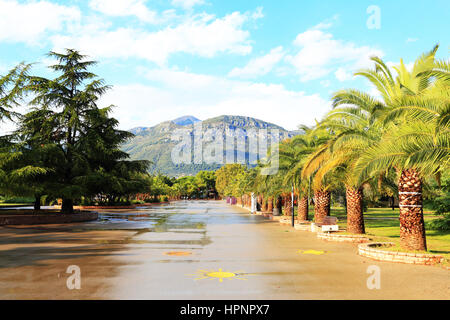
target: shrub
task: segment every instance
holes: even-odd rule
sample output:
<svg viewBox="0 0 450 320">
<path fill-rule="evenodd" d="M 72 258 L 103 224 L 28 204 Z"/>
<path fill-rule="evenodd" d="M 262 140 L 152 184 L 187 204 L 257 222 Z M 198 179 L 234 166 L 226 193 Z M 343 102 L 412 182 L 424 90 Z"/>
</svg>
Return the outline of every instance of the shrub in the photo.
<svg viewBox="0 0 450 320">
<path fill-rule="evenodd" d="M 444 231 L 450 231 L 450 214 L 446 214 L 448 215 L 444 215 L 444 218 L 436 219 L 426 222 L 426 228 L 431 230 Z"/>
<path fill-rule="evenodd" d="M 36 200 L 34 198 L 24 197 L 4 197 L 3 200 L 4 203 L 32 203 Z"/>
<path fill-rule="evenodd" d="M 450 212 L 450 193 L 445 192 L 443 195 L 435 198 L 433 200 L 430 204 L 430 206 L 434 211 L 435 209 L 435 213 L 439 215 L 444 214 L 449 214 Z"/>
</svg>

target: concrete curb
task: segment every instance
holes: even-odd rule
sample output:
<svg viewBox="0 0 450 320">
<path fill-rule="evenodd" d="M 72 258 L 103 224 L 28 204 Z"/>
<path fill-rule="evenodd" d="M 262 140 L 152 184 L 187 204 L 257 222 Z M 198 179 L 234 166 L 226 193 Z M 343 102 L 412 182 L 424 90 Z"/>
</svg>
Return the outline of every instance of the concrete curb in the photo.
<svg viewBox="0 0 450 320">
<path fill-rule="evenodd" d="M 367 236 L 361 235 L 349 235 L 339 234 L 339 232 L 335 232 L 329 233 L 318 232 L 317 234 L 317 238 L 327 241 L 340 242 L 361 243 L 366 243 L 370 241 L 370 240 Z"/>
<path fill-rule="evenodd" d="M 55 224 L 66 223 L 81 222 L 94 221 L 98 219 L 98 212 L 86 211 L 84 212 L 76 212 L 72 214 L 51 213 L 35 214 L 19 215 L 21 214 L 1 215 L 0 218 L 0 225 L 25 225 L 48 224 Z"/>
<path fill-rule="evenodd" d="M 395 246 L 395 244 L 390 242 L 374 242 L 376 243 L 360 244 L 358 247 L 358 254 L 362 256 L 374 259 L 374 260 L 392 262 L 397 262 L 411 264 L 432 265 L 440 263 L 444 261 L 444 257 L 441 255 L 402 252 L 382 250 L 376 248 L 388 247 Z"/>
</svg>

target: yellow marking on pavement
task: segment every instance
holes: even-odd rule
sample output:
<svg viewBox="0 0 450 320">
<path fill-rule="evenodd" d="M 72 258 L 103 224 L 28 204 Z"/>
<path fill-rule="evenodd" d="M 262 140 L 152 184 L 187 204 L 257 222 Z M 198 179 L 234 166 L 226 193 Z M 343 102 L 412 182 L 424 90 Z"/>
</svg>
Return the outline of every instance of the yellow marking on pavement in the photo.
<svg viewBox="0 0 450 320">
<path fill-rule="evenodd" d="M 221 281 L 222 283 L 224 279 L 227 279 L 247 280 L 247 279 L 240 277 L 244 274 L 242 273 L 237 272 L 223 271 L 222 269 L 218 269 L 218 271 L 214 270 L 198 270 L 196 274 L 189 276 L 196 276 L 195 280 L 202 280 L 207 279 L 209 280 L 214 279 L 218 279 L 220 283 Z"/>
<path fill-rule="evenodd" d="M 327 251 L 315 250 L 298 250 L 297 253 L 301 254 L 305 254 L 320 255 L 328 253 Z"/>
<path fill-rule="evenodd" d="M 192 254 L 191 252 L 181 251 L 174 251 L 170 252 L 164 252 L 164 255 L 173 256 L 187 256 Z"/>
</svg>

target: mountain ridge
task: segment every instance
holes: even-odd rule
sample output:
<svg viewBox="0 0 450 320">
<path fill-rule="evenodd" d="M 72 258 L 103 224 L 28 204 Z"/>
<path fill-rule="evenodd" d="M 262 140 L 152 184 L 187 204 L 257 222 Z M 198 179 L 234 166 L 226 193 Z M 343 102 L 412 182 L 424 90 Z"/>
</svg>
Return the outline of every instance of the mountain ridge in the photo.
<svg viewBox="0 0 450 320">
<path fill-rule="evenodd" d="M 202 121 L 193 116 L 184 116 L 173 120 L 165 121 L 151 127 L 138 127 L 128 130 L 136 135 L 122 146 L 122 150 L 130 154 L 131 160 L 149 160 L 153 163 L 150 168 L 150 173 L 162 173 L 171 176 L 193 175 L 202 170 L 216 170 L 223 165 L 215 163 L 209 164 L 204 162 L 200 163 L 180 164 L 174 164 L 171 157 L 171 151 L 181 142 L 172 140 L 172 134 L 178 129 L 182 129 L 193 137 L 194 129 L 199 123 L 203 129 L 203 137 L 207 136 L 206 132 L 211 129 L 217 134 L 222 135 L 223 141 L 232 134 L 235 134 L 246 141 L 253 135 L 254 138 L 256 130 L 265 129 L 269 133 L 273 134 L 278 133 L 280 141 L 296 135 L 300 133 L 299 131 L 289 131 L 275 124 L 247 116 L 223 115 L 207 119 Z M 224 155 L 228 152 L 233 152 L 236 157 L 243 156 L 242 151 L 237 150 L 237 146 L 232 146 L 235 148 L 229 150 L 224 143 L 223 148 Z M 250 152 L 247 143 L 245 148 L 245 158 L 248 164 L 248 159 L 256 154 Z"/>
<path fill-rule="evenodd" d="M 173 123 L 184 126 L 194 124 L 201 121 L 197 118 L 193 116 L 189 115 L 185 116 L 183 116 L 170 121 L 174 122 Z"/>
</svg>

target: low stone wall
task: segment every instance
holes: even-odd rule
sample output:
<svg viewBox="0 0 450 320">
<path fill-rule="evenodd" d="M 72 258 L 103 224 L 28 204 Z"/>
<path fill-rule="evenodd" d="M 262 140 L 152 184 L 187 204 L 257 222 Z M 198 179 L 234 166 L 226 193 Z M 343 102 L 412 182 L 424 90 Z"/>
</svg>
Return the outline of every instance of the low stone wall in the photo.
<svg viewBox="0 0 450 320">
<path fill-rule="evenodd" d="M 339 232 L 329 232 L 331 233 L 317 232 L 317 237 L 322 240 L 328 241 L 341 242 L 362 243 L 366 243 L 370 241 L 370 239 L 363 235 L 355 235 L 343 234 L 339 234 Z"/>
<path fill-rule="evenodd" d="M 298 223 L 296 222 L 294 226 L 294 227 L 296 230 L 307 231 L 311 231 L 311 224 L 309 223 Z"/>
<path fill-rule="evenodd" d="M 138 207 L 148 207 L 171 203 L 169 202 L 159 202 L 157 203 L 152 203 L 136 204 L 121 206 L 74 206 L 75 211 L 76 210 L 83 210 L 110 209 L 134 209 Z M 61 209 L 61 205 L 54 205 L 53 208 L 57 209 Z"/>
<path fill-rule="evenodd" d="M 313 232 L 321 232 L 322 228 L 321 230 L 321 226 L 317 226 L 315 223 L 311 223 L 310 226 L 310 231 Z"/>
<path fill-rule="evenodd" d="M 394 246 L 394 243 L 370 243 L 366 244 L 360 244 L 358 247 L 358 251 L 359 255 L 370 258 L 380 261 L 397 262 L 405 263 L 410 264 L 433 265 L 444 261 L 444 257 L 440 255 L 417 253 L 412 253 L 392 251 L 382 250 L 379 248 L 384 248 Z"/>
<path fill-rule="evenodd" d="M 290 217 L 282 217 L 279 219 L 279 223 L 282 224 L 288 225 L 292 225 L 292 218 Z M 295 220 L 294 221 L 295 223 Z"/>
<path fill-rule="evenodd" d="M 263 216 L 269 219 L 269 220 L 276 221 L 281 221 L 279 220 L 283 217 L 281 216 L 275 216 L 271 213 L 263 213 Z"/>
<path fill-rule="evenodd" d="M 85 211 L 83 212 L 76 212 L 73 214 L 49 213 L 35 214 L 0 214 L 0 225 L 26 225 L 49 224 L 56 224 L 65 223 L 80 222 L 93 221 L 98 219 L 98 212 Z"/>
</svg>

